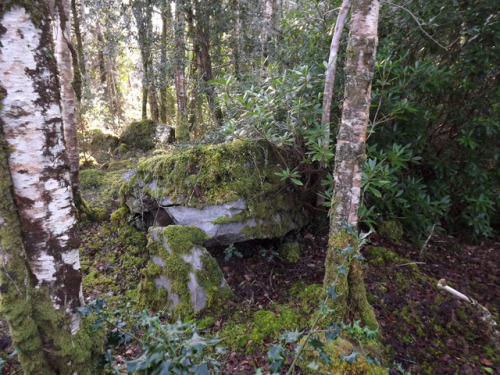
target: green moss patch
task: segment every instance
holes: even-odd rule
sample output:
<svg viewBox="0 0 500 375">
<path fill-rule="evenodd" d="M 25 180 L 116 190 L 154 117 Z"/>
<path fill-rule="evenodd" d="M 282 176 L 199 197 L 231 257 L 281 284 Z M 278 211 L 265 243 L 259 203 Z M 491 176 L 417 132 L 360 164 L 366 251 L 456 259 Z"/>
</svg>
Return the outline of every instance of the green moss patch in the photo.
<svg viewBox="0 0 500 375">
<path fill-rule="evenodd" d="M 292 242 L 294 243 L 285 243 L 280 246 L 279 245 L 278 252 L 279 258 L 285 263 L 295 263 L 299 261 L 302 250 L 302 248 L 301 244 L 297 242 Z"/>
<path fill-rule="evenodd" d="M 205 233 L 196 227 L 170 226 L 162 229 L 155 228 L 150 231 L 150 241 L 148 247 L 148 252 L 152 258 L 147 267 L 143 272 L 145 276 L 139 287 L 139 300 L 140 304 L 157 310 L 166 308 L 172 310 L 174 315 L 185 317 L 196 315 L 200 310 L 215 309 L 221 307 L 222 303 L 232 296 L 231 290 L 225 285 L 223 275 L 216 261 L 201 245 L 208 238 Z M 193 282 L 192 276 L 201 291 L 192 296 L 190 286 Z M 190 257 L 192 263 L 187 262 Z M 198 301 L 205 299 L 204 303 Z"/>
<path fill-rule="evenodd" d="M 142 189 L 141 194 L 148 194 L 153 201 L 167 197 L 184 206 L 201 208 L 210 205 L 222 204 L 243 199 L 246 203 L 248 208 L 238 215 L 216 218 L 213 224 L 224 224 L 255 219 L 241 232 L 251 238 L 278 238 L 289 232 L 292 222 L 298 226 L 304 221 L 304 215 L 300 213 L 304 202 L 294 192 L 287 189 L 286 182 L 281 180 L 276 173 L 280 171 L 279 162 L 268 147 L 261 143 L 236 141 L 228 144 L 196 146 L 184 149 L 179 149 L 172 153 L 152 157 L 139 164 L 137 174 L 124 184 L 120 193 L 126 202 L 128 197 L 139 197 L 137 189 Z"/>
<path fill-rule="evenodd" d="M 127 149 L 137 149 L 145 151 L 152 149 L 154 146 L 154 138 L 156 131 L 156 123 L 151 120 L 144 120 L 140 121 L 134 122 L 127 126 L 123 132 L 120 137 L 120 142 L 127 145 Z"/>
</svg>

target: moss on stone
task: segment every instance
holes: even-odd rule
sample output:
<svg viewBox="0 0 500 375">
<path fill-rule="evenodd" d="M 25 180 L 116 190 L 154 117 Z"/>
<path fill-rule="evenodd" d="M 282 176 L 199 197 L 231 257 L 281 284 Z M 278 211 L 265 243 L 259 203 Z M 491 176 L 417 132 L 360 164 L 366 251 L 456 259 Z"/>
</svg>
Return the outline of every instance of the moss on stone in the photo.
<svg viewBox="0 0 500 375">
<path fill-rule="evenodd" d="M 213 224 L 226 224 L 232 222 L 254 219 L 256 225 L 249 224 L 241 232 L 251 237 L 281 237 L 290 230 L 291 218 L 299 222 L 303 216 L 299 214 L 303 203 L 294 194 L 287 191 L 285 183 L 275 173 L 280 171 L 277 160 L 267 146 L 260 143 L 236 141 L 228 144 L 197 146 L 190 148 L 177 150 L 170 154 L 155 156 L 146 160 L 139 165 L 137 174 L 125 183 L 121 191 L 122 197 L 128 197 L 139 186 L 154 182 L 157 188 L 142 187 L 142 193 L 147 193 L 154 199 L 169 198 L 186 206 L 199 207 L 214 204 L 221 204 L 242 199 L 247 203 L 247 209 L 240 214 L 232 217 L 225 217 L 214 220 Z"/>
<path fill-rule="evenodd" d="M 156 130 L 156 123 L 152 120 L 143 120 L 141 121 L 134 122 L 127 126 L 123 132 L 120 137 L 120 142 L 126 144 L 128 148 L 133 149 L 138 149 L 146 151 L 152 149 L 154 146 L 154 138 Z"/>
<path fill-rule="evenodd" d="M 162 244 L 155 240 L 151 240 L 148 245 L 149 254 L 153 257 L 159 257 L 163 265 L 158 265 L 151 261 L 143 272 L 146 277 L 139 286 L 139 302 L 144 305 L 155 309 L 168 308 L 173 310 L 174 315 L 186 317 L 196 315 L 190 300 L 191 295 L 188 285 L 191 273 L 195 274 L 195 279 L 206 294 L 207 302 L 204 309 L 216 309 L 222 306 L 224 301 L 233 296 L 228 286 L 222 284 L 223 275 L 216 261 L 204 248 L 200 247 L 203 242 L 209 238 L 205 233 L 196 227 L 169 226 L 155 232 Z M 201 258 L 202 270 L 196 270 L 182 257 L 190 254 L 193 249 L 202 252 Z M 167 298 L 169 294 L 176 294 L 179 298 L 179 305 L 171 306 Z M 155 282 L 163 276 L 169 281 L 169 291 L 163 286 L 157 286 Z"/>
<path fill-rule="evenodd" d="M 121 206 L 120 208 L 113 212 L 110 216 L 110 220 L 112 225 L 117 226 L 121 224 L 126 224 L 126 220 L 129 213 L 129 209 L 125 206 Z"/>
<path fill-rule="evenodd" d="M 185 254 L 192 249 L 193 246 L 198 245 L 202 245 L 204 241 L 210 238 L 201 230 L 196 227 L 192 226 L 176 226 L 172 225 L 165 228 L 158 232 L 158 236 L 164 236 L 170 249 L 176 254 L 179 255 Z"/>
<path fill-rule="evenodd" d="M 299 261 L 302 250 L 302 246 L 300 243 L 296 242 L 292 242 L 290 243 L 285 243 L 280 246 L 279 245 L 278 252 L 279 258 L 285 263 L 295 263 Z"/>
</svg>

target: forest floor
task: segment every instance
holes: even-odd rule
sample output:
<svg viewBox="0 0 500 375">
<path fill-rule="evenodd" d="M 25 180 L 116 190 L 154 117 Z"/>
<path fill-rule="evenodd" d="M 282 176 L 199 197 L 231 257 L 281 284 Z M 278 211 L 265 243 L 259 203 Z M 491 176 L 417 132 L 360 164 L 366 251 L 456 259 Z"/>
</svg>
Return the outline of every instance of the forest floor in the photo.
<svg viewBox="0 0 500 375">
<path fill-rule="evenodd" d="M 424 252 L 420 257 L 421 244 L 396 243 L 375 234 L 370 237 L 370 244 L 363 248 L 365 281 L 369 300 L 374 308 L 380 326 L 384 365 L 391 368 L 398 364 L 413 374 L 500 374 L 500 355 L 490 340 L 488 328 L 475 308 L 436 288 L 437 280 L 445 278 L 450 286 L 475 299 L 488 308 L 498 320 L 500 312 L 500 238 L 488 239 L 473 245 L 453 238 L 436 235 L 429 242 Z M 284 264 L 274 257 L 271 243 L 249 243 L 236 247 L 245 257 L 233 256 L 226 262 L 221 248 L 213 251 L 235 296 L 223 312 L 199 319 L 202 332 L 207 335 L 220 333 L 223 338 L 221 345 L 230 344 L 222 360 L 224 364 L 222 372 L 226 374 L 255 374 L 255 368 L 261 368 L 265 374 L 269 367 L 267 360 L 268 348 L 279 339 L 277 332 L 272 332 L 257 346 L 245 337 L 235 337 L 229 332 L 237 327 L 248 327 L 248 333 L 254 325 L 252 318 L 258 311 L 272 311 L 279 322 L 280 316 L 294 310 L 293 329 L 307 329 L 311 312 L 315 311 L 320 301 L 305 297 L 300 292 L 314 285 L 320 286 L 323 278 L 326 237 L 310 228 L 298 236 L 303 245 L 303 257 L 295 264 Z M 100 222 L 88 223 L 82 226 L 82 268 L 84 272 L 84 293 L 87 300 L 107 296 L 110 291 L 109 306 L 118 305 L 120 301 L 132 301 L 137 295 L 135 289 L 142 276 L 141 269 L 147 260 L 147 254 L 141 253 L 140 236 L 124 239 L 124 232 L 114 227 L 108 218 Z M 19 374 L 20 369 L 14 355 L 5 320 L 0 319 L 0 358 L 4 359 L 4 374 Z M 123 361 L 139 356 L 140 347 L 132 344 L 117 351 L 115 363 L 123 368 Z M 98 195 L 98 185 L 86 192 L 86 199 L 93 202 Z M 392 369 L 391 374 L 402 373 Z"/>
</svg>

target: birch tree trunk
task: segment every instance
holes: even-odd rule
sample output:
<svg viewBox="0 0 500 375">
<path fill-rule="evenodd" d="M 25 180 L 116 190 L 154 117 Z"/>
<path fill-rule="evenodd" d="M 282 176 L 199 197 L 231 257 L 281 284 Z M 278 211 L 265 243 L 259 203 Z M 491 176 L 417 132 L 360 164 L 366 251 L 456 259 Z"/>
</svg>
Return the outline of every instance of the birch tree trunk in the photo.
<svg viewBox="0 0 500 375">
<path fill-rule="evenodd" d="M 75 92 L 72 85 L 74 76 L 72 68 L 73 64 L 72 55 L 70 50 L 71 32 L 71 23 L 70 2 L 67 0 L 58 0 L 55 4 L 54 12 L 56 21 L 56 28 L 57 35 L 55 40 L 56 50 L 56 57 L 59 74 L 61 91 L 61 96 L 62 118 L 64 126 L 64 135 L 66 147 L 66 152 L 68 157 L 72 191 L 77 207 L 82 203 L 82 199 L 79 187 L 79 151 L 77 133 L 75 107 L 76 103 Z"/>
<path fill-rule="evenodd" d="M 335 283 L 339 297 L 334 304 L 341 317 L 355 316 L 373 329 L 378 326 L 373 310 L 367 301 L 361 266 L 357 259 L 350 259 L 343 250 L 353 239 L 342 226 L 347 225 L 357 228 L 360 199 L 362 167 L 365 159 L 365 145 L 370 103 L 371 87 L 377 44 L 377 30 L 380 0 L 355 0 L 353 3 L 345 71 L 346 77 L 344 101 L 336 148 L 334 175 L 334 190 L 330 215 L 330 223 L 329 242 L 325 264 L 326 268 L 324 283 L 325 287 Z M 347 274 L 338 271 L 342 265 L 348 270 Z"/>
<path fill-rule="evenodd" d="M 51 11 L 46 1 L 40 1 L 26 9 L 8 2 L 0 11 L 0 77 L 2 96 L 0 116 L 0 188 L 0 300 L 1 310 L 6 316 L 25 374 L 89 374 L 98 373 L 96 357 L 99 351 L 98 335 L 89 331 L 87 322 L 83 326 L 79 314 L 74 310 L 83 304 L 79 255 L 79 236 L 71 186 L 71 176 L 63 126 L 56 62 L 52 41 Z"/>
<path fill-rule="evenodd" d="M 330 124 L 331 106 L 336 69 L 338 53 L 340 43 L 351 0 L 343 0 L 337 19 L 335 26 L 331 44 L 327 69 L 325 73 L 325 86 L 323 96 L 323 106 L 322 123 L 325 127 L 324 147 L 329 148 L 330 132 Z"/>
</svg>

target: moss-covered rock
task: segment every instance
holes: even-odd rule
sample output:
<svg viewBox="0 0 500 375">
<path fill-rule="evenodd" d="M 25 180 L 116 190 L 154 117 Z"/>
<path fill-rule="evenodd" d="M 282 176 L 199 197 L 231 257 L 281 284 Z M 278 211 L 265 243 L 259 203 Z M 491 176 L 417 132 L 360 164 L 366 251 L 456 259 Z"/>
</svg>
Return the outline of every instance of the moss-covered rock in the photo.
<svg viewBox="0 0 500 375">
<path fill-rule="evenodd" d="M 174 312 L 178 316 L 191 316 L 205 309 L 216 308 L 221 306 L 223 302 L 232 296 L 232 292 L 228 286 L 216 261 L 201 244 L 208 238 L 204 232 L 195 227 L 170 226 L 165 228 L 151 228 L 149 232 L 150 240 L 148 246 L 151 257 L 149 264 L 143 272 L 145 276 L 139 287 L 139 302 L 153 309 L 161 309 L 166 308 Z"/>
<path fill-rule="evenodd" d="M 141 121 L 133 122 L 127 126 L 120 137 L 120 142 L 127 145 L 129 149 L 137 149 L 145 151 L 152 149 L 155 145 L 154 139 L 155 137 L 157 125 L 153 120 L 143 120 Z"/>
<path fill-rule="evenodd" d="M 304 202 L 276 174 L 280 171 L 279 162 L 273 155 L 273 151 L 263 144 L 237 141 L 227 144 L 200 146 L 175 151 L 174 153 L 152 157 L 139 165 L 137 172 L 122 188 L 123 200 L 132 211 L 145 218 L 146 226 L 156 225 L 165 226 L 172 224 L 185 225 L 194 225 L 206 232 L 212 239 L 213 244 L 226 245 L 251 239 L 272 238 L 282 237 L 292 230 L 300 228 L 305 220 L 302 210 Z"/>
<path fill-rule="evenodd" d="M 281 261 L 285 263 L 295 263 L 299 261 L 302 250 L 302 245 L 297 242 L 291 242 L 289 243 L 285 243 L 279 246 L 278 250 L 278 254 Z"/>
</svg>

